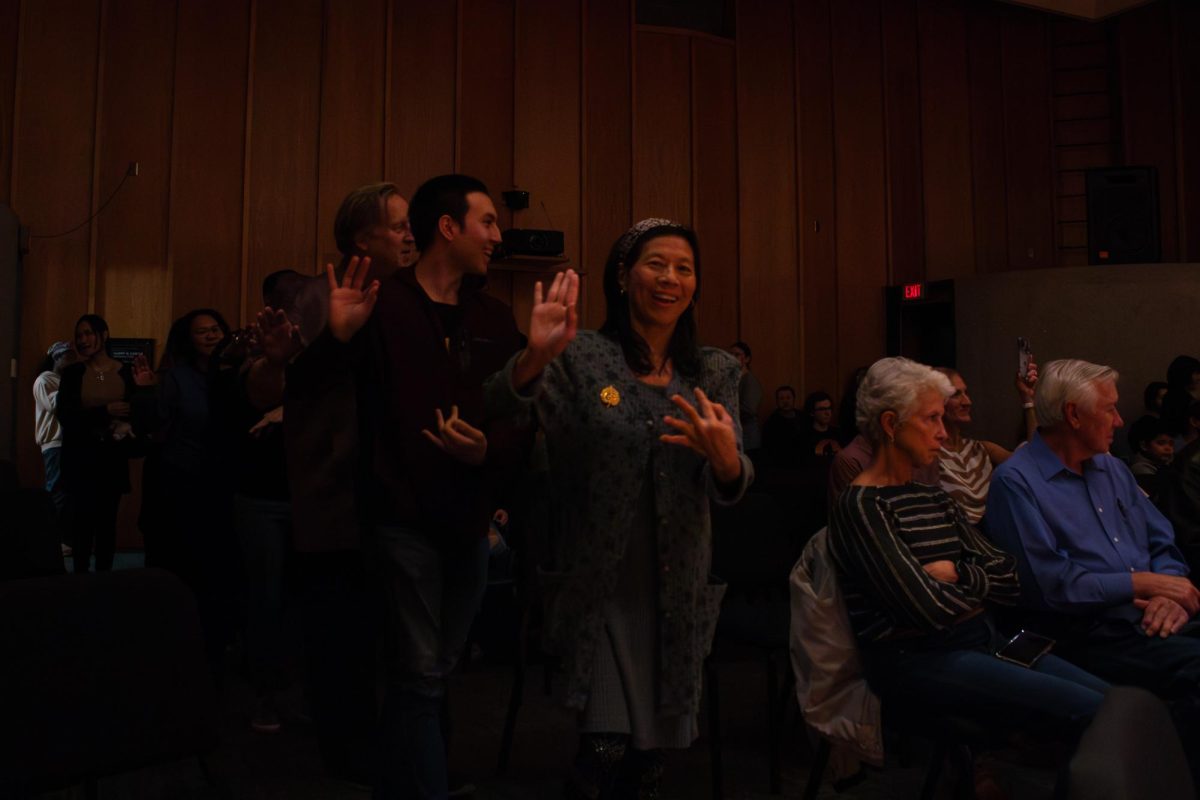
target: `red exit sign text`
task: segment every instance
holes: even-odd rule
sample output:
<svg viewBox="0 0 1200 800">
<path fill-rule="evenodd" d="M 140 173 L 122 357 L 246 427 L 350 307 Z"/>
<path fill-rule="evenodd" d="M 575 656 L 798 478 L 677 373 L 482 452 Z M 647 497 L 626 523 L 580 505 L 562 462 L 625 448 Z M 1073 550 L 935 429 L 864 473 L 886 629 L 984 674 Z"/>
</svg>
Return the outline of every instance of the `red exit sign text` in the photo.
<svg viewBox="0 0 1200 800">
<path fill-rule="evenodd" d="M 915 283 L 911 284 L 905 284 L 903 287 L 903 296 L 905 300 L 912 300 L 921 299 L 923 296 L 924 287 L 922 283 Z"/>
</svg>

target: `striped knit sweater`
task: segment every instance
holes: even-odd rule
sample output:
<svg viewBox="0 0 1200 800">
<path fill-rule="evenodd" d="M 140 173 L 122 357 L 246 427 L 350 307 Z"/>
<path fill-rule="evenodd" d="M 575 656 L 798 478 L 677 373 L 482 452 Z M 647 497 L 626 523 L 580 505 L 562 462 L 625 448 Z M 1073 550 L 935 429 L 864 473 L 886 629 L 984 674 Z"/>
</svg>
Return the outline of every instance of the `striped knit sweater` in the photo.
<svg viewBox="0 0 1200 800">
<path fill-rule="evenodd" d="M 963 614 L 978 608 L 986 601 L 1012 606 L 1020 596 L 1014 559 L 995 547 L 966 522 L 954 500 L 941 489 L 910 483 L 901 486 L 873 487 L 852 485 L 841 494 L 831 513 L 829 544 L 841 578 L 850 620 L 858 638 L 864 642 L 936 632 L 952 626 Z M 946 559 L 955 563 L 959 582 L 952 584 L 937 580 L 924 571 L 921 565 Z"/>
</svg>

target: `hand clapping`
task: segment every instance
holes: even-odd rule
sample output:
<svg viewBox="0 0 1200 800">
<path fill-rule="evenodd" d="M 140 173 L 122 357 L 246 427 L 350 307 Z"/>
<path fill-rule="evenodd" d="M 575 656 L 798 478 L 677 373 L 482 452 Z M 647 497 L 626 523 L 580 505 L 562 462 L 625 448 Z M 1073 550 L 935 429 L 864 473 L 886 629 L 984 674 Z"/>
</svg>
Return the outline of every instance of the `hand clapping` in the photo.
<svg viewBox="0 0 1200 800">
<path fill-rule="evenodd" d="M 351 257 L 340 286 L 336 279 L 333 264 L 327 264 L 326 273 L 330 290 L 328 327 L 331 333 L 338 341 L 347 342 L 359 331 L 370 317 L 377 299 L 380 284 L 378 280 L 372 280 L 364 291 L 364 287 L 371 263 L 370 257 Z"/>
<path fill-rule="evenodd" d="M 732 483 L 740 477 L 742 466 L 737 447 L 736 432 L 733 419 L 723 405 L 711 402 L 701 388 L 697 387 L 693 390 L 698 404 L 696 408 L 680 395 L 674 395 L 670 400 L 683 411 L 686 420 L 668 416 L 663 419 L 665 423 L 679 433 L 663 435 L 659 438 L 664 443 L 685 446 L 690 448 L 707 459 L 717 480 L 726 484 Z"/>
<path fill-rule="evenodd" d="M 482 464 L 486 456 L 487 442 L 485 434 L 460 418 L 457 405 L 451 407 L 450 418 L 444 418 L 441 409 L 435 409 L 437 421 L 437 434 L 424 428 L 421 433 L 437 447 L 459 461 L 476 466 Z"/>
</svg>

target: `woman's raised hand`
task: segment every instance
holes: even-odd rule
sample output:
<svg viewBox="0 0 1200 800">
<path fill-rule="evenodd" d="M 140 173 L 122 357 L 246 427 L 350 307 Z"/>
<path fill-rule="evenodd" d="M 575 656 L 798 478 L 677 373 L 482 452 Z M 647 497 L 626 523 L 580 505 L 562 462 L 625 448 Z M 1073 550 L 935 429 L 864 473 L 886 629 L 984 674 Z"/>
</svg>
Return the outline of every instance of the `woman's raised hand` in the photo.
<svg viewBox="0 0 1200 800">
<path fill-rule="evenodd" d="M 373 311 L 380 285 L 378 280 L 373 280 L 363 289 L 371 264 L 370 257 L 351 257 L 340 286 L 336 279 L 333 264 L 327 264 L 326 273 L 330 290 L 328 327 L 331 333 L 338 341 L 347 342 L 363 327 Z"/>
<path fill-rule="evenodd" d="M 143 387 L 147 387 L 156 385 L 158 381 L 157 374 L 153 371 L 145 354 L 140 354 L 134 357 L 131 369 L 133 378 L 135 385 Z"/>
<path fill-rule="evenodd" d="M 683 413 L 685 418 L 664 417 L 664 422 L 678 433 L 664 434 L 659 439 L 665 443 L 689 447 L 709 461 L 714 476 L 719 482 L 728 484 L 740 479 L 742 466 L 738 451 L 734 420 L 723 405 L 712 402 L 700 387 L 695 387 L 694 392 L 697 404 L 693 405 L 680 395 L 675 395 L 670 399 Z"/>
</svg>

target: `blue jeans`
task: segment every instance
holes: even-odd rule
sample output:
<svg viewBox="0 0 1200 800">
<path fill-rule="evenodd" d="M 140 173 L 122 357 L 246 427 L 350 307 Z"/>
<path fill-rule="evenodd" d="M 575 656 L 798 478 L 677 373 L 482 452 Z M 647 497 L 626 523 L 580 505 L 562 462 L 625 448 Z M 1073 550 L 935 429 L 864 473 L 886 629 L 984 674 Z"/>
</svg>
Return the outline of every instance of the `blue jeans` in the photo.
<svg viewBox="0 0 1200 800">
<path fill-rule="evenodd" d="M 380 721 L 380 775 L 373 792 L 376 800 L 419 798 L 444 799 L 447 794 L 446 757 L 441 718 L 447 677 L 459 659 L 486 586 L 488 547 L 486 537 L 455 546 L 437 547 L 427 534 L 395 525 L 380 525 L 375 529 L 379 559 L 377 565 L 387 610 L 386 641 L 387 692 Z"/>
<path fill-rule="evenodd" d="M 998 640 L 986 616 L 980 616 L 952 629 L 914 639 L 875 644 L 864 649 L 869 682 L 878 694 L 917 709 L 974 719 L 992 728 L 1001 723 L 1015 730 L 1036 726 L 1051 725 L 1073 734 L 1098 711 L 1109 684 L 1052 654 L 1044 655 L 1031 669 L 1001 660 L 992 654 Z"/>
</svg>

